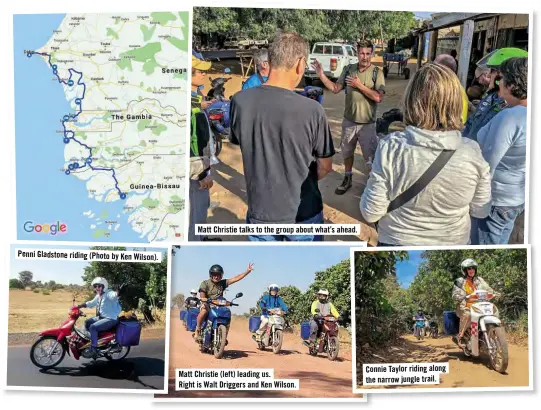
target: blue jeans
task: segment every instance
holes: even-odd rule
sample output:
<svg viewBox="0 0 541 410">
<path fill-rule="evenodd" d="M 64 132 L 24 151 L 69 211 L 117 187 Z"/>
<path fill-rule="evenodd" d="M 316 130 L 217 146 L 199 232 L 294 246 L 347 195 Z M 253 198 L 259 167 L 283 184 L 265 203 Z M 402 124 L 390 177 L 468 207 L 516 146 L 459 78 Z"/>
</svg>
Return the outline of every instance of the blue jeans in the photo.
<svg viewBox="0 0 541 410">
<path fill-rule="evenodd" d="M 524 211 L 524 205 L 510 207 L 500 206 L 492 206 L 489 216 L 483 219 L 472 218 L 472 225 L 470 237 L 472 245 L 501 245 L 508 244 L 514 225 L 516 218 Z"/>
<path fill-rule="evenodd" d="M 99 332 L 107 331 L 115 327 L 118 321 L 117 319 L 105 318 L 100 319 L 99 317 L 93 317 L 85 320 L 85 328 L 90 332 L 91 338 L 91 347 L 96 348 L 98 347 L 98 336 Z"/>
<path fill-rule="evenodd" d="M 323 241 L 323 235 L 250 235 L 247 240 L 256 242 L 259 241 L 312 241 Z M 300 224 L 324 224 L 323 212 L 321 212 L 315 216 L 304 221 L 297 223 Z M 246 222 L 251 225 L 252 223 L 247 216 Z"/>
</svg>

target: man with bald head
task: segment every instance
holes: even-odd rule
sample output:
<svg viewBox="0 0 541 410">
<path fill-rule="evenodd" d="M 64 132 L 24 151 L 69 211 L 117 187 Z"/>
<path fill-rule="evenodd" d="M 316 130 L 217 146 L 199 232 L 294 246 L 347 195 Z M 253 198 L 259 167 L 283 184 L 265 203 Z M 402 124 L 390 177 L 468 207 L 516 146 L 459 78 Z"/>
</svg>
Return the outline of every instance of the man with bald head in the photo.
<svg viewBox="0 0 541 410">
<path fill-rule="evenodd" d="M 434 63 L 437 64 L 443 65 L 447 67 L 453 71 L 456 75 L 458 68 L 455 58 L 454 59 L 451 55 L 445 54 L 440 54 L 435 58 Z"/>
<path fill-rule="evenodd" d="M 435 57 L 434 63 L 444 66 L 448 68 L 456 74 L 458 70 L 458 65 L 457 67 L 456 59 L 452 56 L 448 54 L 441 54 Z M 469 99 L 463 87 L 461 86 L 462 93 L 463 97 L 463 101 L 462 118 L 464 125 L 466 122 L 468 117 L 469 109 Z"/>
</svg>

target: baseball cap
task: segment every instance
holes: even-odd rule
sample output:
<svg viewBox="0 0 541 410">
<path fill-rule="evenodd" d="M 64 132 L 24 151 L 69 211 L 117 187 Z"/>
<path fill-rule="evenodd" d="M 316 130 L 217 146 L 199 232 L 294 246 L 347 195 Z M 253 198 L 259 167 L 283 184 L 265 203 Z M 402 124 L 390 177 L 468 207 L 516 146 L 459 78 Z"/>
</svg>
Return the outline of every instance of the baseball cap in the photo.
<svg viewBox="0 0 541 410">
<path fill-rule="evenodd" d="M 192 55 L 192 68 L 195 69 L 202 71 L 206 71 L 210 69 L 211 67 L 211 63 L 206 61 L 203 61 Z"/>
</svg>

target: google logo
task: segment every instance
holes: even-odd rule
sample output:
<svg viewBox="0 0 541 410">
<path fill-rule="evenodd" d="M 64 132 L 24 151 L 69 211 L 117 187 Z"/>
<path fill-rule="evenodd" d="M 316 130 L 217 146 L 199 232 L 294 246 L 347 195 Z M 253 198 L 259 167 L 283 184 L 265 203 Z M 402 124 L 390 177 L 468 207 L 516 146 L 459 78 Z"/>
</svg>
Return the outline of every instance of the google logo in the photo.
<svg viewBox="0 0 541 410">
<path fill-rule="evenodd" d="M 23 229 L 28 233 L 36 232 L 37 233 L 47 233 L 54 236 L 58 233 L 67 233 L 67 225 L 58 221 L 54 224 L 36 224 L 32 221 L 26 221 L 23 226 Z"/>
</svg>

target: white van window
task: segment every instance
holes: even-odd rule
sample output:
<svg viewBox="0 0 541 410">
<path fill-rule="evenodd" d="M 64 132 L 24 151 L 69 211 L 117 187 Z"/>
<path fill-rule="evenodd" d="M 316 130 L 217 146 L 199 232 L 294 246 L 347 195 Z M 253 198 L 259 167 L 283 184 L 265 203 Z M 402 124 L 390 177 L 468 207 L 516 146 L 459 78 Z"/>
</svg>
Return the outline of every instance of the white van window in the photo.
<svg viewBox="0 0 541 410">
<path fill-rule="evenodd" d="M 337 55 L 342 55 L 344 54 L 342 46 L 333 46 L 333 49 L 332 54 Z"/>
</svg>

